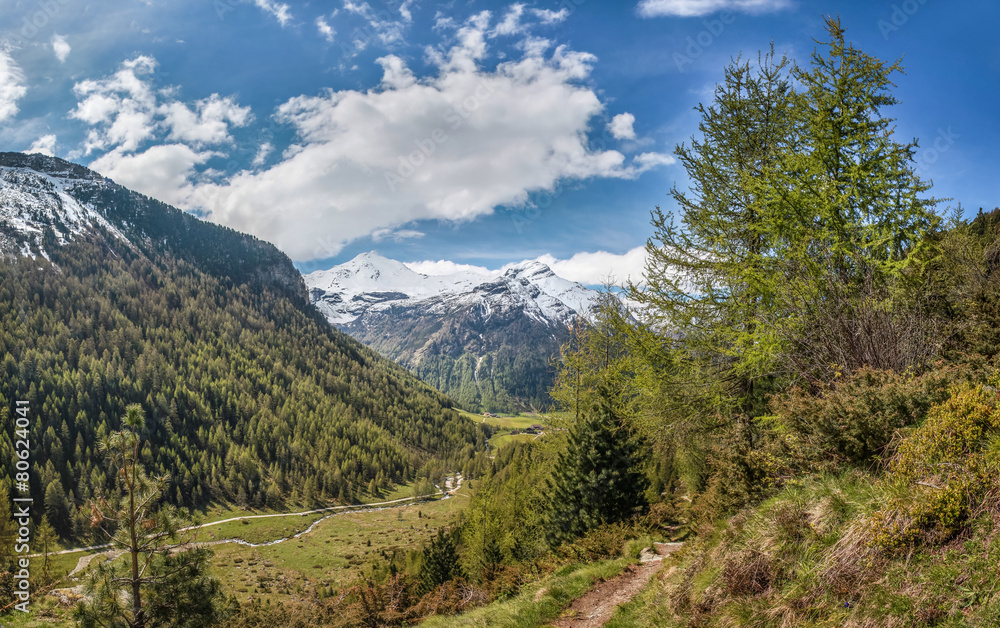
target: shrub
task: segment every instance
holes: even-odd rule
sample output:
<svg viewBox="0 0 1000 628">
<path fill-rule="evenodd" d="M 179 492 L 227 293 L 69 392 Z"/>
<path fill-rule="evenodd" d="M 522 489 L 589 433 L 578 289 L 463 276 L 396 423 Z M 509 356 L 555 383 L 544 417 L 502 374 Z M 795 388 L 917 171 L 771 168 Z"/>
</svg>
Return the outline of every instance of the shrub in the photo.
<svg viewBox="0 0 1000 628">
<path fill-rule="evenodd" d="M 932 405 L 948 399 L 949 387 L 958 376 L 957 372 L 942 369 L 917 376 L 867 368 L 862 368 L 829 385 L 822 385 L 812 392 L 796 387 L 786 394 L 772 399 L 772 408 L 778 415 L 770 418 L 777 435 L 782 437 L 791 457 L 804 466 L 814 467 L 817 462 L 836 468 L 843 464 L 868 465 L 886 450 L 897 430 L 920 421 Z"/>
<path fill-rule="evenodd" d="M 885 507 L 875 512 L 870 519 L 870 543 L 880 550 L 894 550 L 920 541 L 933 542 L 949 538 L 959 531 L 972 510 L 980 506 L 993 489 L 997 487 L 1000 472 L 1000 397 L 995 388 L 980 385 L 975 387 L 965 386 L 958 389 L 949 400 L 932 408 L 925 423 L 902 442 L 892 460 L 886 483 L 898 493 Z"/>
</svg>

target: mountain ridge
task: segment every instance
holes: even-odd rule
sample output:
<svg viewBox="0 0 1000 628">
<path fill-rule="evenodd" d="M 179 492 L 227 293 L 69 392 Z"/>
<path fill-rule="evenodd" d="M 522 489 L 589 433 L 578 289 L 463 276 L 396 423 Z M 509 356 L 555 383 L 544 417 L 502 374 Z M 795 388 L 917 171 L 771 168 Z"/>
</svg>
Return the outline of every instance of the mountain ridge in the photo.
<svg viewBox="0 0 1000 628">
<path fill-rule="evenodd" d="M 246 507 L 276 507 L 288 500 L 301 504 L 350 502 L 419 477 L 439 480 L 445 469 L 461 469 L 485 447 L 485 431 L 453 411 L 453 402 L 361 343 L 331 327 L 307 301 L 304 283 L 288 257 L 266 242 L 207 222 L 122 187 L 82 167 L 57 159 L 0 153 L 0 456 L 8 477 L 13 477 L 13 400 L 26 400 L 32 411 L 30 496 L 46 505 L 59 536 L 86 545 L 92 530 L 83 503 L 113 488 L 98 444 L 115 429 L 129 404 L 140 404 L 146 412 L 144 463 L 150 471 L 172 477 L 167 499 L 179 506 L 201 507 L 216 501 Z M 66 496 L 49 510 L 50 495 Z"/>
<path fill-rule="evenodd" d="M 531 259 L 490 272 L 462 271 L 445 275 L 426 275 L 398 262 L 369 251 L 328 270 L 316 271 L 305 276 L 311 300 L 332 324 L 415 372 L 418 376 L 457 400 L 465 409 L 512 410 L 551 405 L 547 391 L 554 381 L 553 363 L 569 336 L 569 328 L 582 317 L 586 317 L 597 302 L 598 292 L 559 277 L 544 263 Z"/>
<path fill-rule="evenodd" d="M 271 244 L 229 228 L 202 220 L 171 206 L 119 185 L 97 173 L 77 164 L 49 155 L 0 152 L 0 253 L 47 257 L 49 248 L 104 229 L 148 256 L 173 255 L 216 275 L 229 277 L 236 281 L 277 287 L 303 305 L 308 304 L 308 297 L 300 275 L 288 257 Z"/>
</svg>

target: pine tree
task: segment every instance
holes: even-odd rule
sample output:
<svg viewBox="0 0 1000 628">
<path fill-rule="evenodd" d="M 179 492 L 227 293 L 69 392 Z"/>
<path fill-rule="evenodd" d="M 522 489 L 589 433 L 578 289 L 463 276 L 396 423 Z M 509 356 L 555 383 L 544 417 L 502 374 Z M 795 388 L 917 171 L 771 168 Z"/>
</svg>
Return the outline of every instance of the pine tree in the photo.
<svg viewBox="0 0 1000 628">
<path fill-rule="evenodd" d="M 613 413 L 610 403 L 606 397 L 597 401 L 570 430 L 568 447 L 560 454 L 548 488 L 550 493 L 546 534 L 551 545 L 575 538 L 603 524 L 626 520 L 641 511 L 646 505 L 645 492 L 648 482 L 644 474 L 638 468 L 640 463 L 639 446 L 630 434 L 621 418 Z"/>
<path fill-rule="evenodd" d="M 425 547 L 422 553 L 422 562 L 419 577 L 423 591 L 429 591 L 453 579 L 462 575 L 457 546 L 458 540 L 458 530 L 450 531 L 440 527 L 437 534 Z"/>
<path fill-rule="evenodd" d="M 178 522 L 173 508 L 157 505 L 169 484 L 166 476 L 148 477 L 141 463 L 142 441 L 140 435 L 146 424 L 141 405 L 129 405 L 122 421 L 122 429 L 113 433 L 100 444 L 118 481 L 116 494 L 99 498 L 91 504 L 92 524 L 101 530 L 114 546 L 124 550 L 124 561 L 106 561 L 95 568 L 85 586 L 89 594 L 89 600 L 78 605 L 75 616 L 84 628 L 110 625 L 142 628 L 150 623 L 191 626 L 210 625 L 217 611 L 214 601 L 219 586 L 206 574 L 207 564 L 203 550 L 175 552 L 185 544 L 177 535 Z"/>
<path fill-rule="evenodd" d="M 66 493 L 60 480 L 55 479 L 48 484 L 45 492 L 44 501 L 45 512 L 49 521 L 61 538 L 68 538 L 72 532 L 71 507 Z"/>
</svg>

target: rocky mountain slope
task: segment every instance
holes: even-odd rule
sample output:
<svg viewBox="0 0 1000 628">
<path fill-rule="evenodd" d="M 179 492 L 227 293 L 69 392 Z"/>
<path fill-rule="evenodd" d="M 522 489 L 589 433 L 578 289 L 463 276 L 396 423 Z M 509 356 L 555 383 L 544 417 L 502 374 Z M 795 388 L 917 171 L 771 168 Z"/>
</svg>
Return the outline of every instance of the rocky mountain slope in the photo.
<svg viewBox="0 0 1000 628">
<path fill-rule="evenodd" d="M 549 405 L 547 391 L 553 380 L 552 360 L 558 356 L 560 345 L 567 340 L 570 326 L 596 304 L 597 292 L 557 276 L 545 264 L 529 260 L 494 273 L 463 272 L 435 277 L 416 272 L 402 263 L 368 252 L 338 266 L 304 276 L 312 302 L 334 325 L 414 371 L 427 382 L 455 398 L 467 409 L 508 410 Z"/>
</svg>

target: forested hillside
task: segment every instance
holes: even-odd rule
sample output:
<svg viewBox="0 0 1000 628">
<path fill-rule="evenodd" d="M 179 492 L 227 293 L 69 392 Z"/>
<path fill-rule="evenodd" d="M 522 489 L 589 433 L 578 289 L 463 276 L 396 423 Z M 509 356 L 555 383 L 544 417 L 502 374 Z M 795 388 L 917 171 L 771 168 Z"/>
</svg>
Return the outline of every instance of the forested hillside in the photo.
<svg viewBox="0 0 1000 628">
<path fill-rule="evenodd" d="M 102 180 L 84 169 L 46 158 L 7 155 L 1 164 L 14 168 L 4 185 L 17 187 L 35 168 L 60 175 L 63 186 L 84 206 L 103 215 L 118 234 L 98 225 L 76 233 L 55 222 L 36 237 L 6 228 L 8 239 L 27 243 L 36 256 L 9 254 L 0 260 L 0 409 L 0 451 L 7 477 L 13 477 L 14 401 L 29 401 L 32 474 L 30 493 L 45 509 L 61 537 L 89 541 L 89 513 L 78 508 L 100 488 L 111 488 L 98 443 L 115 429 L 128 404 L 140 403 L 147 416 L 143 462 L 152 473 L 170 475 L 169 500 L 179 505 L 199 506 L 215 499 L 253 506 L 277 506 L 289 498 L 318 503 L 332 498 L 350 502 L 370 486 L 381 488 L 422 475 L 437 478 L 446 467 L 460 468 L 486 441 L 478 428 L 447 408 L 451 402 L 391 363 L 328 325 L 306 301 L 302 282 L 287 258 L 267 243 L 209 224 Z M 42 198 L 46 186 L 37 184 L 28 197 Z"/>
</svg>

